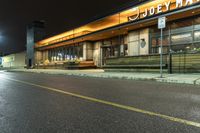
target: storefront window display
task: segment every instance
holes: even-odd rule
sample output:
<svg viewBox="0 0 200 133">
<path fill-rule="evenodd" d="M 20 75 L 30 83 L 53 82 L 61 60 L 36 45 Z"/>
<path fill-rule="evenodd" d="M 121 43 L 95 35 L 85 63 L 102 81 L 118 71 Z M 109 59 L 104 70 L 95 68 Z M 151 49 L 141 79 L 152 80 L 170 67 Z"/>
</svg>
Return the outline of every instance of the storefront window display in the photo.
<svg viewBox="0 0 200 133">
<path fill-rule="evenodd" d="M 192 43 L 193 39 L 192 32 L 188 32 L 184 33 L 180 33 L 171 35 L 171 44 L 175 45 L 178 44 L 183 44 Z"/>
<path fill-rule="evenodd" d="M 195 31 L 194 34 L 194 41 L 200 41 L 200 29 L 199 31 Z"/>
<path fill-rule="evenodd" d="M 124 43 L 125 43 L 124 38 L 123 36 L 120 36 L 116 37 L 104 40 L 103 43 L 102 50 L 103 48 L 103 54 L 104 58 L 117 57 L 121 56 L 125 56 L 126 54 L 127 47 L 126 46 Z"/>
<path fill-rule="evenodd" d="M 56 49 L 50 50 L 48 51 L 49 59 L 51 62 L 60 61 L 76 60 L 83 59 L 83 45 L 75 44 L 77 45 L 67 46 L 61 47 Z"/>
<path fill-rule="evenodd" d="M 182 21 L 181 20 L 176 22 L 169 23 L 167 29 L 164 30 L 163 41 L 163 49 L 164 53 L 168 53 L 170 51 L 173 53 L 179 53 L 183 52 L 188 53 L 192 53 L 199 52 L 198 50 L 200 42 L 200 17 L 196 17 L 195 19 L 189 19 Z M 150 30 L 150 39 L 151 53 L 159 53 L 160 43 L 160 33 L 156 26 Z"/>
</svg>

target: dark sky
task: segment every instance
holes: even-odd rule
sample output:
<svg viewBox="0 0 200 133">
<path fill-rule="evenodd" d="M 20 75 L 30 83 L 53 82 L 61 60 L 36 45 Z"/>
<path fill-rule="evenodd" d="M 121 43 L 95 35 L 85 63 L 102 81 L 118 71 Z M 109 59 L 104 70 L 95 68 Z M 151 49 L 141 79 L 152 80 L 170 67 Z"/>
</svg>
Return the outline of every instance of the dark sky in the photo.
<svg viewBox="0 0 200 133">
<path fill-rule="evenodd" d="M 100 16 L 111 10 L 114 10 L 134 0 L 2 0 L 0 6 L 0 51 L 6 53 L 11 53 L 20 51 L 25 50 L 26 38 L 26 26 L 30 23 L 35 20 L 46 20 L 46 30 L 47 36 L 51 36 L 66 31 L 71 28 L 81 25 L 88 20 L 93 18 L 96 16 Z"/>
</svg>

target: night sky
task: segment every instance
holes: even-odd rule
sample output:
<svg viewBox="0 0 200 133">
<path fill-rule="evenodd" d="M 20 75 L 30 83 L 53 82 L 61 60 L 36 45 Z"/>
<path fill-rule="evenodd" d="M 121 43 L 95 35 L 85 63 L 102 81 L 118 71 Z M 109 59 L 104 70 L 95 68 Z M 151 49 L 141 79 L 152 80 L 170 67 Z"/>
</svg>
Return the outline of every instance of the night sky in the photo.
<svg viewBox="0 0 200 133">
<path fill-rule="evenodd" d="M 103 15 L 108 12 L 122 7 L 134 0 L 70 0 L 12 0 L 2 0 L 0 6 L 0 52 L 9 53 L 19 52 L 25 50 L 26 40 L 26 26 L 30 23 L 35 20 L 42 20 L 46 21 L 46 32 L 48 37 L 58 34 L 83 24 L 87 21 L 92 19 Z"/>
</svg>

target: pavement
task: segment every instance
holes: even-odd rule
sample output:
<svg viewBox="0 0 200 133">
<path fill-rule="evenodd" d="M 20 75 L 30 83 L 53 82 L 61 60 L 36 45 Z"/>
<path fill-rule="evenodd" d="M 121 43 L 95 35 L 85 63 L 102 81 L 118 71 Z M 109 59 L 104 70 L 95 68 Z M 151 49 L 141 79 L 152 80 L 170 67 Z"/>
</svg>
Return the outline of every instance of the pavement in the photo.
<svg viewBox="0 0 200 133">
<path fill-rule="evenodd" d="M 172 83 L 190 84 L 195 85 L 200 85 L 200 74 L 163 74 L 163 78 L 160 78 L 160 74 L 158 73 L 143 73 L 125 72 L 103 72 L 105 71 L 101 69 L 85 70 L 65 70 L 47 69 L 12 69 L 7 71 L 14 72 L 24 72 L 39 73 L 43 73 L 57 75 L 70 75 L 77 76 L 103 78 L 111 78 L 120 79 L 139 80 L 148 80 L 161 82 Z"/>
<path fill-rule="evenodd" d="M 0 75 L 0 133 L 95 133 L 177 133 L 200 133 L 200 93 L 199 86 L 180 84 L 172 84 L 147 81 L 142 81 L 118 79 L 87 77 L 63 75 L 52 75 L 41 73 L 28 73 L 10 72 L 2 71 Z"/>
</svg>

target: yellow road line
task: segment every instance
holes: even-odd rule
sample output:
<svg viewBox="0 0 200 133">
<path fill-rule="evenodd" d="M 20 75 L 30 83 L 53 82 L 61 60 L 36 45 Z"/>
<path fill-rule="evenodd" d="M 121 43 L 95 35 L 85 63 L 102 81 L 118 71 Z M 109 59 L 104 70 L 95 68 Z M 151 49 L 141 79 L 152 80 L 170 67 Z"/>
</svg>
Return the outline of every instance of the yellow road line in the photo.
<svg viewBox="0 0 200 133">
<path fill-rule="evenodd" d="M 17 82 L 41 88 L 52 91 L 60 93 L 67 95 L 68 95 L 82 99 L 94 102 L 103 104 L 115 107 L 122 109 L 123 109 L 135 112 L 148 115 L 150 116 L 154 116 L 168 120 L 175 122 L 181 123 L 183 124 L 192 126 L 200 128 L 200 123 L 187 120 L 173 117 L 157 113 L 153 112 L 140 109 L 133 107 L 120 104 L 111 102 L 90 97 L 77 94 L 68 92 L 53 88 L 40 85 L 24 81 L 14 79 L 6 78 L 6 79 Z"/>
</svg>

